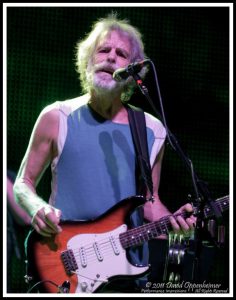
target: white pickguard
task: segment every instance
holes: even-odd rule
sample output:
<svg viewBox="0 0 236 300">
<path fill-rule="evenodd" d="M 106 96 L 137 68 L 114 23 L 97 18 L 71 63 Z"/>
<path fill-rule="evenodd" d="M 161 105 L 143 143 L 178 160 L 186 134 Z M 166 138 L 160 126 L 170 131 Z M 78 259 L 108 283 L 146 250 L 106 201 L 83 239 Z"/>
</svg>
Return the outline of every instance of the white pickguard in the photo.
<svg viewBox="0 0 236 300">
<path fill-rule="evenodd" d="M 100 234 L 79 234 L 70 239 L 67 244 L 68 249 L 72 250 L 78 266 L 76 273 L 78 278 L 78 284 L 76 289 L 76 293 L 92 293 L 102 284 L 108 281 L 109 278 L 119 275 L 138 275 L 148 270 L 148 266 L 142 267 L 137 267 L 130 264 L 126 257 L 126 250 L 121 245 L 119 238 L 120 233 L 127 231 L 127 226 L 124 224 L 111 231 Z"/>
</svg>

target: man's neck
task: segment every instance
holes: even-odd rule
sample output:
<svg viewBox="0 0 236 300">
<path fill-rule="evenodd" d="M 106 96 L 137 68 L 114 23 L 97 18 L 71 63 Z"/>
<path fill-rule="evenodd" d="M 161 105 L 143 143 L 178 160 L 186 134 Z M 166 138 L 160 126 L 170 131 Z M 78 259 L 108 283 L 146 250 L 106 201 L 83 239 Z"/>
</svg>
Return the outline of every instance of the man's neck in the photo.
<svg viewBox="0 0 236 300">
<path fill-rule="evenodd" d="M 99 114 L 106 119 L 112 120 L 113 122 L 126 124 L 128 123 L 128 119 L 127 112 L 120 99 L 120 94 L 108 93 L 100 95 L 99 95 L 94 92 L 92 92 L 90 96 L 89 104 L 93 110 L 94 110 Z"/>
</svg>

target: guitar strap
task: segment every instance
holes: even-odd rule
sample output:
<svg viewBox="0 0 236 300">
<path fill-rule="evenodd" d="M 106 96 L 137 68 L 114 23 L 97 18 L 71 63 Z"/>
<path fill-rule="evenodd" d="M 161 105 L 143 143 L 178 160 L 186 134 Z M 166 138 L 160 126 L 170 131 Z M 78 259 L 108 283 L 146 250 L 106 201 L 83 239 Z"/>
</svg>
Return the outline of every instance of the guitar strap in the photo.
<svg viewBox="0 0 236 300">
<path fill-rule="evenodd" d="M 125 106 L 127 110 L 133 142 L 134 144 L 136 155 L 136 175 L 138 179 L 139 187 L 138 186 L 139 191 L 138 192 L 145 196 L 148 189 L 152 198 L 153 194 L 153 188 L 152 175 L 150 163 L 148 147 L 147 140 L 147 135 L 145 118 L 144 111 L 141 109 L 133 106 L 127 103 Z"/>
</svg>

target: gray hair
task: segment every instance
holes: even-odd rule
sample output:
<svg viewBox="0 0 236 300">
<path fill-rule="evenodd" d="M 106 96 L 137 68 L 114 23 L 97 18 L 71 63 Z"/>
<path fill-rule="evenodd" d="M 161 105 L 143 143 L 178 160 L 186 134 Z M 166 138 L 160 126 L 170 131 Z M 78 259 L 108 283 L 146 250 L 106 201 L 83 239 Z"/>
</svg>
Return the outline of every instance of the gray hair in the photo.
<svg viewBox="0 0 236 300">
<path fill-rule="evenodd" d="M 81 85 L 83 92 L 89 92 L 90 87 L 87 78 L 87 68 L 93 56 L 100 39 L 104 37 L 109 33 L 114 30 L 126 35 L 130 41 L 131 49 L 130 57 L 131 63 L 137 61 L 143 60 L 145 58 L 144 47 L 142 40 L 142 36 L 138 29 L 131 25 L 130 25 L 128 20 L 118 20 L 116 14 L 112 13 L 106 18 L 99 19 L 92 27 L 92 31 L 86 35 L 85 39 L 79 41 L 76 45 L 75 60 L 76 70 L 79 74 Z M 128 84 L 124 86 L 124 92 L 123 90 L 122 100 L 128 100 L 131 96 L 134 90 L 135 86 L 134 80 L 128 80 Z M 141 76 L 144 77 L 146 71 L 140 73 Z"/>
</svg>

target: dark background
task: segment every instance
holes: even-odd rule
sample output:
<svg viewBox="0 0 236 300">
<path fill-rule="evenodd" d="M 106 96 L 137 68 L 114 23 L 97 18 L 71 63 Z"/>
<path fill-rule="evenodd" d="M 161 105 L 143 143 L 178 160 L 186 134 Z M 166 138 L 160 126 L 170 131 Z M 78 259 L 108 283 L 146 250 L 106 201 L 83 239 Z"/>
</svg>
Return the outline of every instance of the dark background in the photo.
<svg viewBox="0 0 236 300">
<path fill-rule="evenodd" d="M 168 128 L 174 133 L 185 152 L 192 161 L 196 171 L 201 179 L 207 182 L 213 199 L 229 194 L 229 7 L 223 7 L 60 7 L 7 7 L 7 167 L 17 172 L 26 150 L 33 126 L 40 112 L 46 105 L 58 100 L 63 100 L 75 97 L 82 93 L 74 64 L 74 50 L 76 42 L 90 31 L 92 23 L 99 18 L 104 17 L 113 10 L 117 12 L 119 17 L 127 19 L 142 32 L 147 57 L 151 58 L 156 67 Z M 181 160 L 171 147 L 167 145 L 164 157 L 160 190 L 161 200 L 173 211 L 186 202 L 190 193 L 195 200 L 190 174 Z M 219 252 L 214 273 L 218 281 L 227 278 L 228 246 Z M 16 259 L 13 264 L 12 286 L 15 292 L 24 291 L 24 285 L 21 279 L 25 272 Z M 145 83 L 158 110 L 160 108 L 153 78 L 153 74 L 150 70 Z M 47 171 L 38 188 L 38 193 L 47 199 L 50 191 L 50 172 Z M 132 103 L 140 106 L 152 114 L 153 110 L 138 90 L 132 98 Z M 23 230 L 19 235 L 20 240 L 24 238 Z"/>
</svg>

